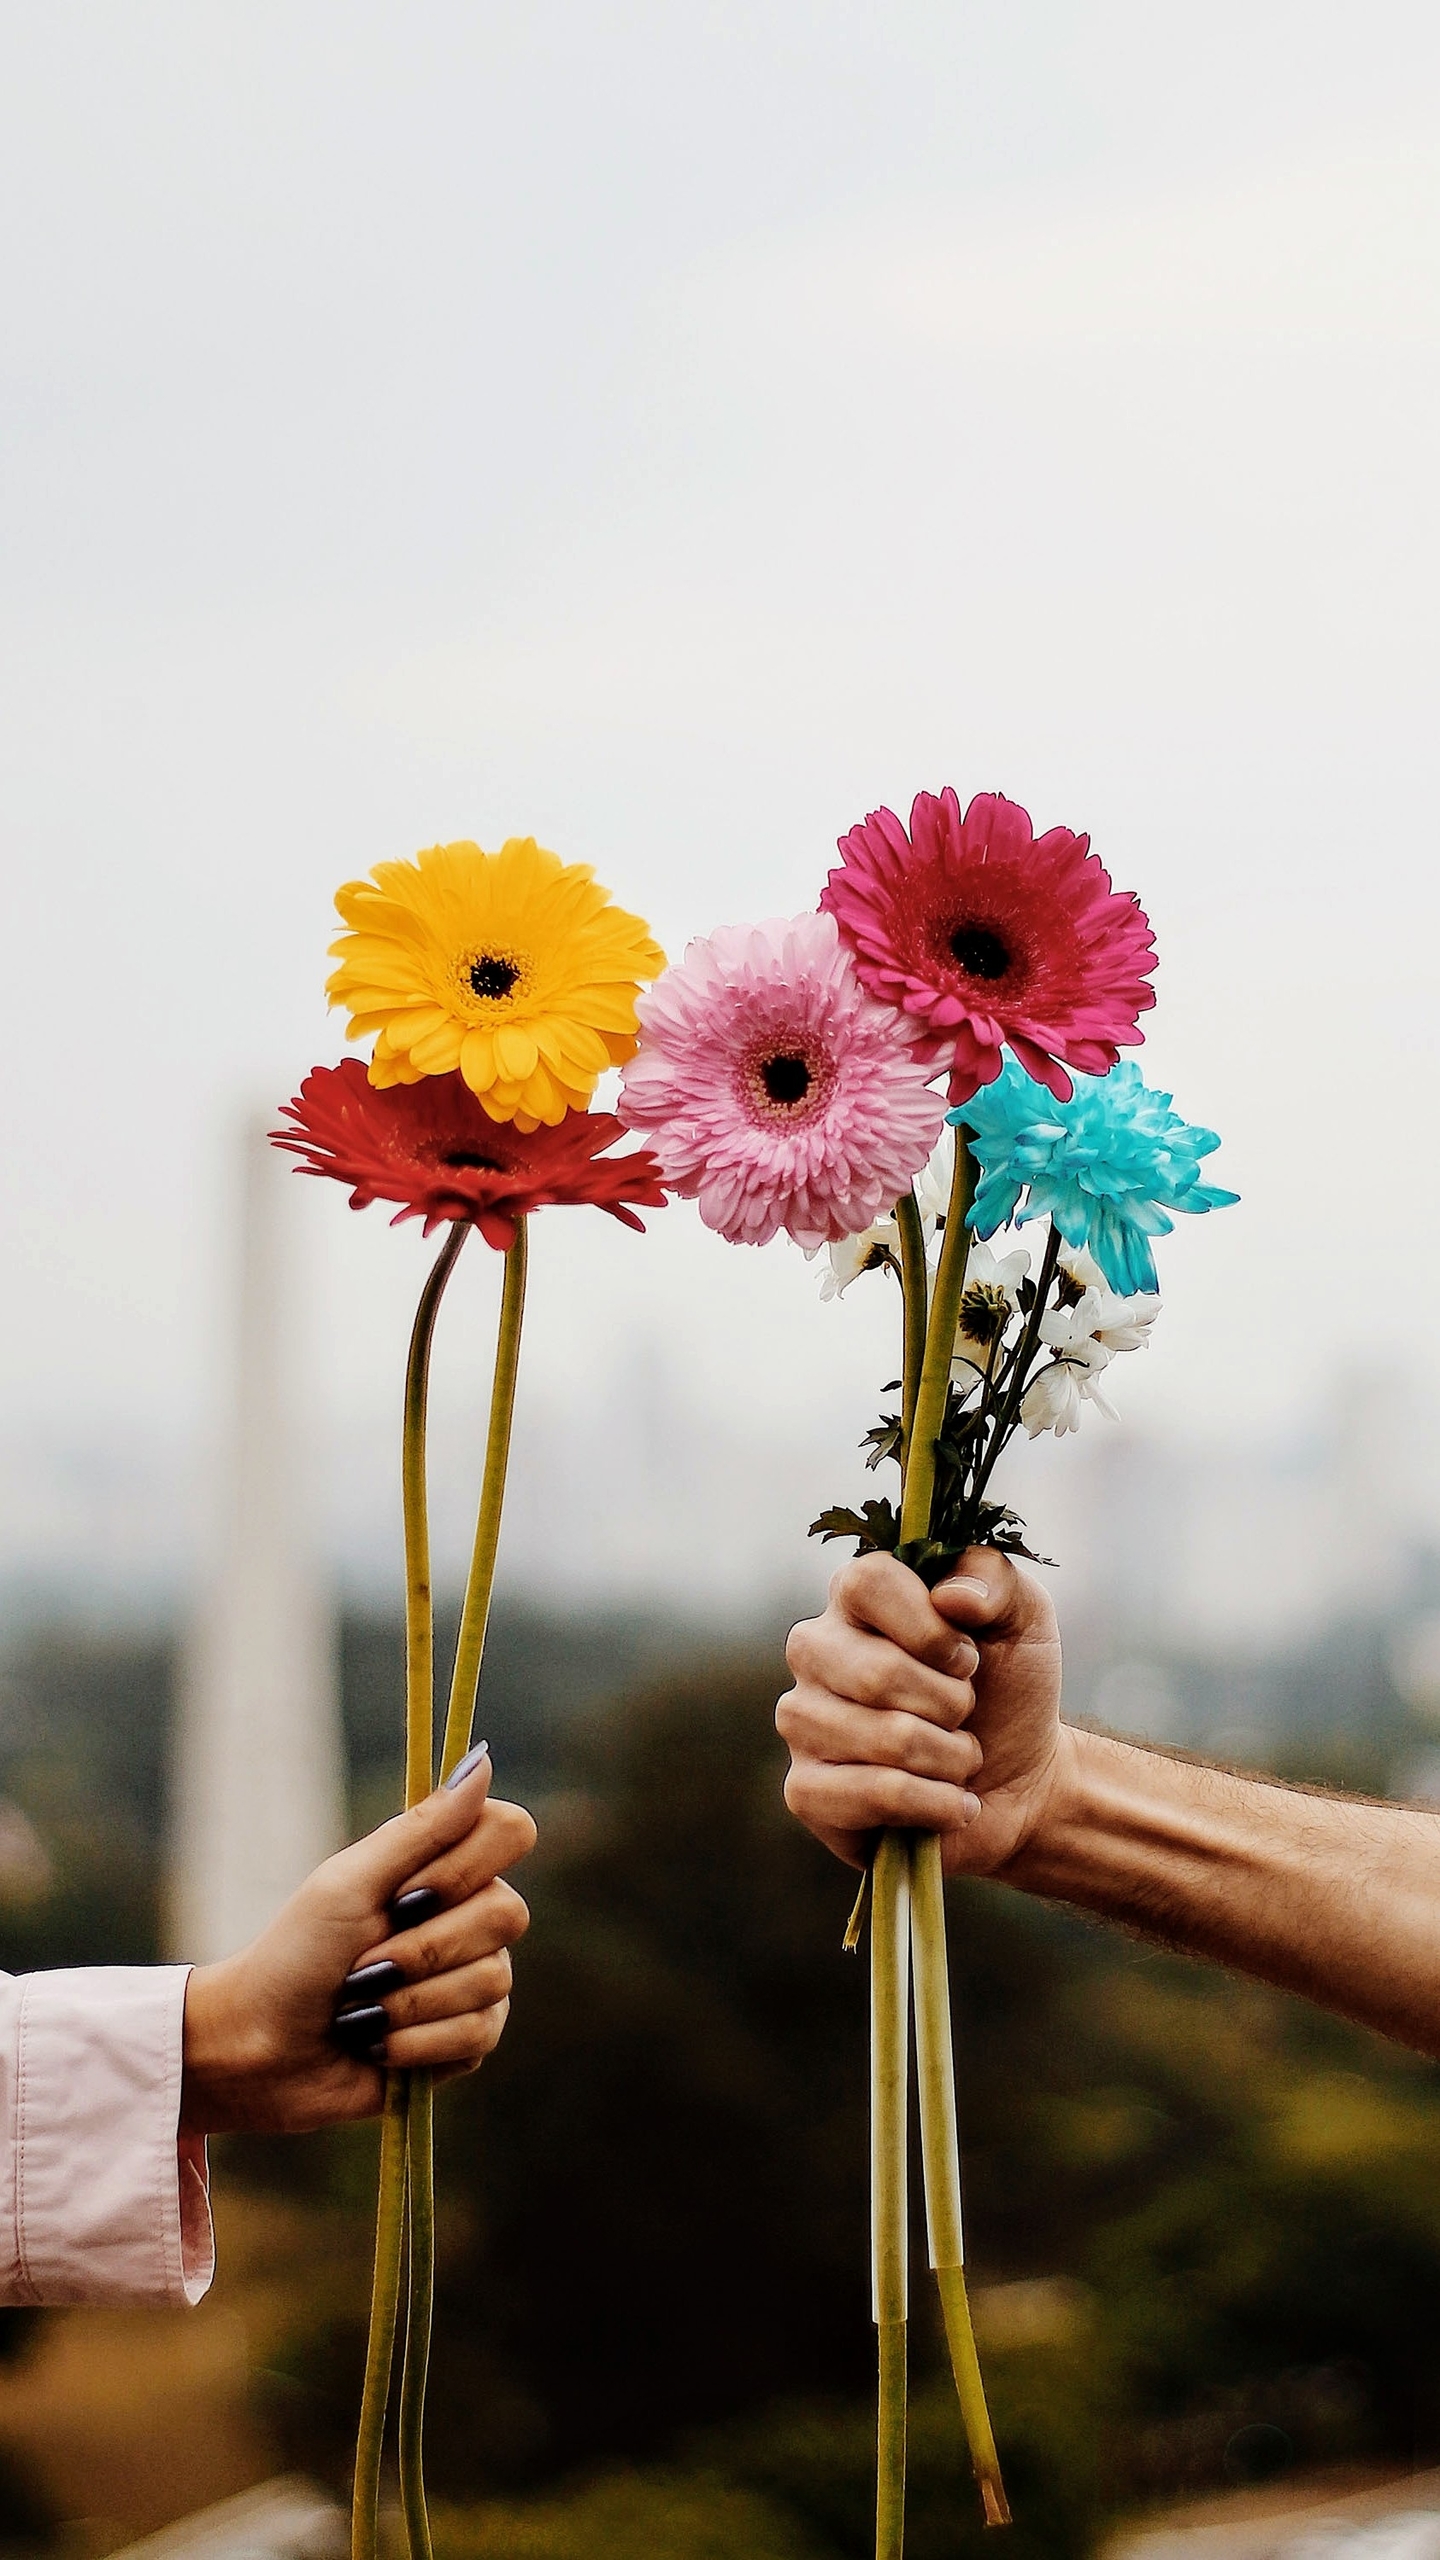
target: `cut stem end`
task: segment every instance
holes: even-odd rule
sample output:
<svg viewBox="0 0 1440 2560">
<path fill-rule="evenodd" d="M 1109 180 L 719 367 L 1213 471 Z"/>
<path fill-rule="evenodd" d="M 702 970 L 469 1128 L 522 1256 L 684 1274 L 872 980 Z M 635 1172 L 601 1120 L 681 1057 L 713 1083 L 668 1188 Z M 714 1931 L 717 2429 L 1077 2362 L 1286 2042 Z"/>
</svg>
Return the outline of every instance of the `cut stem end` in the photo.
<svg viewBox="0 0 1440 2560">
<path fill-rule="evenodd" d="M 963 2268 L 954 2266 L 934 2270 L 940 2294 L 954 2382 L 987 2524 L 1006 2524 L 1011 2519 L 980 2369 Z"/>
<path fill-rule="evenodd" d="M 862 1878 L 842 1939 L 842 1951 L 853 1954 L 858 1951 L 870 1898 L 873 1870 L 867 1866 Z"/>
<path fill-rule="evenodd" d="M 1005 2526 L 1011 2524 L 1012 2516 L 1002 2481 L 998 2478 L 983 2477 L 979 2482 L 986 2526 Z"/>
</svg>

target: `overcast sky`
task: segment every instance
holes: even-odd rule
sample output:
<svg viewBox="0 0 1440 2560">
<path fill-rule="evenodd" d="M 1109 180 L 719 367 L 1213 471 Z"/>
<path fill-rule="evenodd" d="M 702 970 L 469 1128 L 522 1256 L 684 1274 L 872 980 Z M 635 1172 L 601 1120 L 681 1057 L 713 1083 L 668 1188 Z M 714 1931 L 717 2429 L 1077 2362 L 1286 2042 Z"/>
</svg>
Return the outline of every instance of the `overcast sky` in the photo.
<svg viewBox="0 0 1440 2560">
<path fill-rule="evenodd" d="M 837 835 L 878 802 L 993 787 L 1079 829 L 1153 915 L 1162 962 L 1143 1064 L 1226 1141 L 1216 1169 L 1245 1199 L 1164 1249 L 1165 1321 L 1123 1380 L 1128 1409 L 1157 1432 L 1289 1427 L 1360 1359 L 1387 1356 L 1430 1385 L 1440 1244 L 1440 883 L 1435 814 L 1440 15 L 1424 5 L 962 0 L 952 6 L 335 0 L 12 5 L 0 113 L 6 1083 L 0 1400 L 10 1437 L 194 1449 L 214 1411 L 233 1127 L 343 1045 L 321 995 L 334 885 L 439 838 L 533 832 L 650 915 L 671 950 L 714 924 L 813 904 Z M 672 1206 L 645 1243 L 579 1217 L 542 1224 L 529 1359 L 533 1397 L 592 1399 L 650 1348 L 738 1428 L 783 1431 L 824 1398 L 857 1435 L 889 1361 L 881 1306 L 817 1309 L 815 1276 L 791 1247 L 732 1252 Z M 389 1420 L 422 1248 L 324 1186 L 296 1185 L 330 1430 Z M 486 1319 L 476 1279 L 446 1356 L 472 1385 Z"/>
</svg>

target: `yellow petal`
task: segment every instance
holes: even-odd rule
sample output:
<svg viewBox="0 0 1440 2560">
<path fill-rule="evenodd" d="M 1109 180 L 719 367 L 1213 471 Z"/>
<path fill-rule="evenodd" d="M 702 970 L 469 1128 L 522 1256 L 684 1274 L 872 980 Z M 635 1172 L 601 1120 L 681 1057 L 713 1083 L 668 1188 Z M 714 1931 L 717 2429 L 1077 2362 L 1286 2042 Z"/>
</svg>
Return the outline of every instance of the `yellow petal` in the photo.
<svg viewBox="0 0 1440 2560">
<path fill-rule="evenodd" d="M 438 1027 L 408 1041 L 409 1053 L 415 1065 L 426 1075 L 452 1072 L 459 1063 L 463 1037 L 460 1024 L 442 1019 Z"/>
<path fill-rule="evenodd" d="M 521 1083 L 534 1072 L 537 1056 L 537 1042 L 533 1032 L 518 1024 L 501 1023 L 494 1032 L 494 1051 L 497 1068 L 506 1078 Z"/>
<path fill-rule="evenodd" d="M 466 1083 L 482 1100 L 494 1080 L 493 1035 L 488 1030 L 476 1029 L 465 1034 L 461 1044 L 459 1064 Z"/>
</svg>

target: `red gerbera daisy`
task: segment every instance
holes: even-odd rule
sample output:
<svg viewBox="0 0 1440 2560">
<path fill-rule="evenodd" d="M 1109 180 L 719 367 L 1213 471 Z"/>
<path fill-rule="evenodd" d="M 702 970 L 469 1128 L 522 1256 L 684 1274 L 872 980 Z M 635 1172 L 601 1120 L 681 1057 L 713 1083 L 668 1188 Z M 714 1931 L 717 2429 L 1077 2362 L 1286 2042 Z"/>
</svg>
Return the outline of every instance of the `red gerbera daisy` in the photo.
<svg viewBox="0 0 1440 2560">
<path fill-rule="evenodd" d="M 951 1054 L 950 1102 L 961 1103 L 999 1074 L 1005 1042 L 1031 1077 L 1065 1101 L 1074 1091 L 1066 1067 L 1101 1076 L 1117 1062 L 1118 1047 L 1142 1040 L 1136 1017 L 1155 1002 L 1146 980 L 1157 961 L 1148 921 L 1133 894 L 1116 892 L 1086 837 L 1057 826 L 1036 839 L 1026 810 L 996 794 L 977 794 L 963 815 L 954 790 L 918 794 L 908 835 L 897 815 L 882 808 L 840 840 L 842 867 L 831 872 L 819 905 L 834 914 L 870 990 L 918 1019 L 933 1057 Z"/>
<path fill-rule="evenodd" d="M 376 1088 L 359 1058 L 348 1057 L 336 1066 L 314 1068 L 284 1111 L 294 1126 L 271 1133 L 274 1144 L 303 1158 L 302 1170 L 352 1184 L 351 1207 L 359 1209 L 380 1198 L 401 1203 L 393 1224 L 421 1215 L 427 1236 L 439 1222 L 469 1221 L 501 1252 L 514 1244 L 518 1219 L 536 1208 L 558 1204 L 594 1204 L 634 1229 L 643 1228 L 634 1206 L 661 1207 L 667 1200 L 658 1162 L 648 1149 L 609 1159 L 601 1153 L 625 1133 L 613 1114 L 571 1110 L 560 1123 L 522 1134 L 515 1123 L 493 1121 L 458 1072 L 426 1077 L 415 1083 Z"/>
</svg>

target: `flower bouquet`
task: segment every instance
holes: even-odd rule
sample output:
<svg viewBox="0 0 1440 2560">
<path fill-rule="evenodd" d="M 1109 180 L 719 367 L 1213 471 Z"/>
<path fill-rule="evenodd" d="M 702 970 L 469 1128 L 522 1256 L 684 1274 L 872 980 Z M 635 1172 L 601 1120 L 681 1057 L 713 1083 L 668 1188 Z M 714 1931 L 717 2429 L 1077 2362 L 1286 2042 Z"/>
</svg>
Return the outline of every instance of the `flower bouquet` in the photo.
<svg viewBox="0 0 1440 2560">
<path fill-rule="evenodd" d="M 446 1232 L 421 1289 L 405 1372 L 402 1451 L 406 1610 L 405 1796 L 410 1805 L 458 1770 L 469 1751 L 496 1562 L 520 1346 L 530 1214 L 544 1206 L 593 1204 L 633 1229 L 666 1198 L 655 1157 L 643 1149 L 615 1155 L 621 1121 L 589 1107 L 599 1076 L 634 1052 L 638 987 L 665 963 L 642 921 L 613 905 L 586 865 L 565 865 L 530 839 L 511 839 L 493 856 L 464 841 L 383 865 L 336 896 L 343 924 L 328 994 L 349 1011 L 351 1039 L 375 1038 L 368 1067 L 353 1057 L 307 1075 L 274 1142 L 300 1157 L 302 1170 L 346 1183 L 354 1209 L 380 1199 L 397 1204 L 394 1225 L 413 1217 Z M 384 2436 L 405 2276 L 405 2336 L 397 2418 L 401 2506 L 409 2560 L 430 2560 L 422 2438 L 434 2281 L 433 2086 L 426 2070 L 386 2074 L 372 2305 L 355 2468 L 352 2543 L 354 2560 L 375 2560 Z M 471 1230 L 505 1259 L 481 1496 L 436 1769 L 433 1618 L 426 1491 L 426 1432 L 430 1354 L 441 1300 Z M 336 2015 L 336 2042 L 364 2061 L 384 2045 L 385 2015 L 361 1995 Z M 415 1925 L 427 1915 L 396 1908 L 397 1925 Z"/>
<path fill-rule="evenodd" d="M 1025 810 L 992 794 L 961 807 L 952 790 L 916 798 L 909 828 L 882 809 L 845 837 L 816 912 L 700 939 L 639 1003 L 640 1049 L 624 1072 L 618 1114 L 649 1138 L 666 1180 L 729 1242 L 763 1244 L 781 1231 L 830 1261 L 823 1294 L 837 1296 L 865 1271 L 888 1270 L 900 1284 L 900 1401 L 865 1436 L 868 1465 L 897 1464 L 900 1495 L 824 1512 L 811 1533 L 891 1553 L 934 1586 L 977 1543 L 1028 1557 L 1024 1525 L 995 1491 L 995 1467 L 1015 1432 L 1073 1431 L 1087 1402 L 1107 1411 L 1101 1380 L 1116 1356 L 1144 1345 L 1159 1308 L 1151 1243 L 1182 1212 L 1208 1211 L 1235 1196 L 1201 1183 L 1199 1167 L 1218 1139 L 1185 1124 L 1119 1055 L 1153 1001 L 1154 940 L 1136 898 L 1116 891 L 1085 838 L 1059 826 L 1036 838 Z M 899 2560 L 903 2548 L 908 2297 L 906 2181 L 911 1984 L 928 2238 L 957 2391 L 987 2522 L 1009 2520 L 967 2304 L 940 1848 L 936 1837 L 891 1832 L 878 1840 L 846 1940 L 857 1944 L 867 1899 L 871 1917 L 872 2281 L 879 2344 L 876 2560 Z M 1043 1220 L 1038 1269 L 1019 1242 L 997 1254 L 990 1239 Z"/>
</svg>

